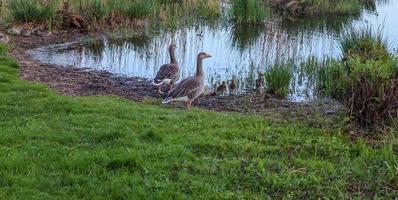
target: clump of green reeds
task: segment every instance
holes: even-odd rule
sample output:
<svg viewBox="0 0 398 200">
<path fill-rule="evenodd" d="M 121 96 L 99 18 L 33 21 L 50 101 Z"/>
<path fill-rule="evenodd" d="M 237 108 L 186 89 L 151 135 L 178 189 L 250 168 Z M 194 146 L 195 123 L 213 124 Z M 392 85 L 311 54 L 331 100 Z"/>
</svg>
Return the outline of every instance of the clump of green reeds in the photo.
<svg viewBox="0 0 398 200">
<path fill-rule="evenodd" d="M 273 66 L 267 71 L 266 71 L 264 75 L 265 77 L 265 85 L 267 93 L 273 94 L 278 96 L 281 97 L 286 97 L 289 93 L 289 87 L 293 76 L 291 72 L 291 68 L 292 64 L 288 63 L 290 64 L 277 64 Z"/>
<path fill-rule="evenodd" d="M 112 14 L 116 13 L 120 16 L 122 16 L 126 19 L 140 19 L 150 17 L 154 12 L 157 7 L 157 4 L 155 0 L 107 0 L 109 1 L 101 0 L 79 0 L 77 8 L 78 12 L 82 14 L 87 21 L 100 22 L 107 18 Z"/>
<path fill-rule="evenodd" d="M 367 27 L 359 30 L 352 27 L 349 27 L 342 33 L 340 41 L 340 47 L 344 57 L 348 59 L 349 58 L 360 57 L 364 60 L 382 60 L 391 59 L 391 55 L 389 52 L 388 42 L 383 35 L 382 29 L 384 28 L 380 27 L 376 30 L 371 29 L 373 28 Z"/>
<path fill-rule="evenodd" d="M 243 23 L 258 24 L 262 22 L 268 17 L 269 13 L 269 9 L 264 4 L 261 0 L 233 0 L 231 1 L 232 7 L 232 14 L 235 21 L 239 23 Z"/>
<path fill-rule="evenodd" d="M 18 22 L 29 22 L 42 23 L 47 22 L 52 19 L 54 18 L 57 4 L 57 1 L 55 0 L 47 2 L 42 1 L 38 0 L 13 0 L 9 2 L 8 9 L 10 15 L 13 21 Z"/>
<path fill-rule="evenodd" d="M 343 60 L 335 62 L 322 69 L 320 73 L 325 79 L 324 85 L 329 94 L 339 100 L 348 107 L 350 115 L 354 117 L 362 127 L 378 126 L 386 122 L 390 121 L 390 116 L 397 116 L 398 112 L 398 61 L 390 52 L 386 41 L 380 31 L 374 31 L 369 28 L 357 30 L 350 28 L 341 37 L 340 44 L 343 54 Z"/>
</svg>

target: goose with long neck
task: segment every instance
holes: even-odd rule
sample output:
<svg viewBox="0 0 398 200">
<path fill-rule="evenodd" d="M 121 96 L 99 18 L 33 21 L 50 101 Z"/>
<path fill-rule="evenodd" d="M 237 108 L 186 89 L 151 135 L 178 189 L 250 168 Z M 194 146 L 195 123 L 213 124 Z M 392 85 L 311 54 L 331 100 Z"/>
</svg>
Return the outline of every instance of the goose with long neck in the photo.
<svg viewBox="0 0 398 200">
<path fill-rule="evenodd" d="M 170 90 L 179 78 L 180 70 L 179 65 L 177 61 L 175 53 L 175 49 L 177 48 L 175 44 L 171 44 L 168 49 L 170 58 L 170 62 L 169 64 L 165 64 L 160 67 L 152 83 L 153 85 L 158 87 L 158 92 L 162 94 L 162 85 L 171 85 Z"/>
<path fill-rule="evenodd" d="M 207 58 L 212 57 L 209 54 L 202 52 L 198 54 L 197 61 L 197 65 L 196 72 L 195 76 L 190 77 L 183 80 L 173 89 L 171 90 L 167 96 L 162 102 L 164 104 L 174 101 L 182 101 L 187 103 L 187 109 L 191 108 L 192 104 L 192 102 L 204 92 L 204 81 L 205 79 L 203 67 L 203 60 Z"/>
</svg>

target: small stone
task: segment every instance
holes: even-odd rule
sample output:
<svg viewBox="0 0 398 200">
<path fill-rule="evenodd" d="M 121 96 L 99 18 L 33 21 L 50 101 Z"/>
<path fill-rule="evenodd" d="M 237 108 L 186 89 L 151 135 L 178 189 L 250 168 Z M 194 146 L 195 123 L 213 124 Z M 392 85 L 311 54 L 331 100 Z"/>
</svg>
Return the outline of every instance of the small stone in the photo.
<svg viewBox="0 0 398 200">
<path fill-rule="evenodd" d="M 27 36 L 27 37 L 32 35 L 32 32 L 31 31 L 27 29 L 23 29 L 21 32 L 21 33 L 23 36 Z"/>
<path fill-rule="evenodd" d="M 0 43 L 7 44 L 8 44 L 9 40 L 8 36 L 5 35 L 3 36 L 0 35 Z"/>
<path fill-rule="evenodd" d="M 12 28 L 7 31 L 9 33 L 7 34 L 14 35 L 21 35 L 21 29 L 14 27 Z"/>
<path fill-rule="evenodd" d="M 38 36 L 41 37 L 47 37 L 51 35 L 51 32 L 45 31 L 47 30 L 42 30 L 38 28 L 37 28 L 32 31 L 32 35 Z"/>
</svg>

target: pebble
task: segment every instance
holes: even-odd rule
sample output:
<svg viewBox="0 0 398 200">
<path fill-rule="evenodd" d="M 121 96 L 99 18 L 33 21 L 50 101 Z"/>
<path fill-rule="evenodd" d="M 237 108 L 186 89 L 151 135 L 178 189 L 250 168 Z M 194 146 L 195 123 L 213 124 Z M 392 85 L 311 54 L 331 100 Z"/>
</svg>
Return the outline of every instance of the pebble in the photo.
<svg viewBox="0 0 398 200">
<path fill-rule="evenodd" d="M 7 34 L 14 35 L 21 35 L 21 30 L 17 28 L 14 27 L 12 28 L 7 31 L 9 33 Z"/>
<path fill-rule="evenodd" d="M 9 41 L 9 39 L 7 35 L 3 33 L 0 32 L 0 43 L 7 44 Z"/>
<path fill-rule="evenodd" d="M 4 35 L 5 36 L 0 36 L 0 43 L 7 44 L 8 44 L 9 40 L 8 36 Z"/>
<path fill-rule="evenodd" d="M 21 32 L 22 35 L 28 37 L 32 35 L 32 32 L 29 30 L 25 29 L 24 28 Z"/>
</svg>

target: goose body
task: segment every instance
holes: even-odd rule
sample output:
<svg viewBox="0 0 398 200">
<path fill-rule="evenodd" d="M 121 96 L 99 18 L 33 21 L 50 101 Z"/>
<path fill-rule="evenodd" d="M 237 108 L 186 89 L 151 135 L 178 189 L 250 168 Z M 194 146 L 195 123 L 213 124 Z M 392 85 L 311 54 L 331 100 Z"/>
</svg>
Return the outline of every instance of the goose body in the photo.
<svg viewBox="0 0 398 200">
<path fill-rule="evenodd" d="M 220 95 L 224 96 L 226 94 L 227 90 L 228 87 L 226 82 L 224 80 L 216 89 L 216 95 Z"/>
<path fill-rule="evenodd" d="M 228 85 L 229 89 L 230 94 L 238 95 L 237 94 L 237 82 L 235 78 L 233 78 L 230 82 L 229 87 Z"/>
<path fill-rule="evenodd" d="M 258 79 L 256 79 L 256 90 L 257 94 L 263 94 L 264 92 L 264 86 L 265 82 L 264 78 L 264 74 L 260 72 L 258 76 Z"/>
<path fill-rule="evenodd" d="M 176 46 L 173 44 L 169 46 L 170 63 L 169 64 L 165 64 L 160 67 L 152 83 L 155 86 L 159 87 L 159 93 L 162 93 L 161 89 L 162 85 L 174 85 L 175 82 L 178 81 L 180 72 L 179 64 L 178 63 L 175 56 L 175 52 Z"/>
<path fill-rule="evenodd" d="M 183 80 L 175 87 L 171 90 L 167 96 L 162 102 L 164 104 L 174 101 L 187 102 L 187 107 L 190 108 L 193 101 L 197 98 L 204 92 L 205 88 L 204 81 L 205 81 L 202 61 L 206 58 L 211 57 L 211 56 L 203 52 L 198 55 L 197 62 L 197 71 L 195 75 L 195 76 L 190 77 Z"/>
</svg>

